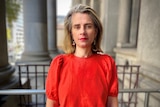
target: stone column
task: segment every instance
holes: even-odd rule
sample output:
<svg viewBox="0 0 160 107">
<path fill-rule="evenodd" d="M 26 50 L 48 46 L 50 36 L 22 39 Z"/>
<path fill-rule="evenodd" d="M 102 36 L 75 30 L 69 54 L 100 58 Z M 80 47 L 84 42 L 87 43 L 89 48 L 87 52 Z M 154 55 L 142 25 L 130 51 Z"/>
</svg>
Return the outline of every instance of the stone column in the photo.
<svg viewBox="0 0 160 107">
<path fill-rule="evenodd" d="M 82 3 L 82 0 L 72 0 L 72 6 L 74 6 L 74 5 Z"/>
<path fill-rule="evenodd" d="M 121 0 L 120 2 L 119 21 L 118 30 L 118 34 L 117 47 L 125 47 L 125 43 L 126 45 L 129 41 L 130 31 L 131 15 L 132 5 L 132 0 Z"/>
<path fill-rule="evenodd" d="M 48 33 L 48 48 L 50 55 L 52 58 L 54 57 L 59 53 L 57 47 L 57 25 L 56 21 L 57 17 L 55 16 L 57 16 L 56 11 L 57 10 L 56 7 L 56 0 L 47 0 L 47 19 Z"/>
<path fill-rule="evenodd" d="M 0 36 L 1 34 L 0 42 L 0 89 L 7 89 L 12 88 L 16 86 L 18 82 L 18 78 L 14 77 L 13 78 L 13 74 L 15 70 L 15 68 L 9 64 L 8 59 L 7 43 L 6 27 L 6 20 L 5 20 L 6 18 L 5 13 L 6 15 L 5 8 L 5 0 L 1 0 L 0 7 Z M 3 97 L 0 97 L 0 99 L 1 98 Z M 0 100 L 1 102 L 1 99 Z"/>
<path fill-rule="evenodd" d="M 101 12 L 101 0 L 92 0 L 91 2 L 91 6 L 96 12 L 99 17 L 100 17 L 100 12 L 101 14 L 100 10 Z"/>
<path fill-rule="evenodd" d="M 132 13 L 131 17 L 132 15 L 131 22 L 130 35 L 129 40 L 131 49 L 133 47 L 134 49 L 137 45 L 138 32 L 139 28 L 139 19 L 140 15 L 139 17 L 140 11 L 140 2 L 142 1 L 138 0 L 133 0 L 132 3 Z"/>
<path fill-rule="evenodd" d="M 86 4 L 86 5 L 90 6 L 90 4 L 91 0 L 82 0 L 82 4 Z"/>
<path fill-rule="evenodd" d="M 105 54 L 106 53 L 114 57 L 115 56 L 115 52 L 114 54 L 113 50 L 116 46 L 117 41 L 118 23 L 118 16 L 119 16 L 118 12 L 119 0 L 106 0 L 108 1 L 104 1 L 102 4 L 103 8 L 104 7 L 101 13 L 103 15 L 100 15 L 104 18 L 102 19 L 103 23 L 102 21 L 103 25 L 102 23 L 104 29 L 103 30 L 103 46 L 102 44 L 103 48 Z"/>
<path fill-rule="evenodd" d="M 84 0 L 86 1 L 86 5 L 89 5 L 90 7 L 91 1 L 92 0 Z"/>
<path fill-rule="evenodd" d="M 47 31 L 47 7 L 46 0 L 25 0 L 23 1 L 24 15 L 24 39 L 25 43 L 24 52 L 22 55 L 22 57 L 21 61 L 24 62 L 33 62 L 48 61 L 52 58 L 49 57 L 48 48 Z"/>
</svg>

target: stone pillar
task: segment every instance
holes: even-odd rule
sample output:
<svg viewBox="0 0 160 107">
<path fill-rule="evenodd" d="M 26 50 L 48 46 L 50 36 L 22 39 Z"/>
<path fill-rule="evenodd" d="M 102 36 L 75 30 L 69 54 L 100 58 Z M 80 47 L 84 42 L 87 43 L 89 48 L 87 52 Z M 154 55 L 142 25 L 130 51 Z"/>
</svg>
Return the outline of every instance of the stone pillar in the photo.
<svg viewBox="0 0 160 107">
<path fill-rule="evenodd" d="M 125 47 L 125 45 L 129 42 L 130 30 L 131 16 L 132 4 L 132 0 L 121 0 L 120 2 L 119 21 L 118 30 L 118 34 L 117 47 Z"/>
<path fill-rule="evenodd" d="M 57 28 L 56 24 L 57 26 L 56 20 L 57 16 L 56 18 L 57 14 L 56 13 L 57 8 L 56 10 L 56 0 L 47 0 L 47 19 L 48 33 L 48 48 L 50 55 L 52 58 L 54 57 L 59 53 L 57 47 Z"/>
<path fill-rule="evenodd" d="M 116 46 L 117 40 L 118 24 L 118 20 L 119 12 L 118 14 L 119 4 L 119 0 L 106 0 L 108 1 L 104 1 L 102 4 L 103 8 L 104 7 L 102 11 L 102 17 L 105 19 L 102 19 L 103 23 L 103 46 L 102 44 L 104 52 L 105 53 L 106 53 L 114 57 L 115 57 L 115 52 L 114 54 L 113 50 Z"/>
<path fill-rule="evenodd" d="M 24 15 L 24 41 L 25 39 L 24 48 L 24 54 L 23 52 L 21 62 L 35 62 L 48 61 L 52 58 L 49 57 L 48 48 L 47 31 L 47 5 L 46 0 L 25 0 L 23 1 Z"/>
<path fill-rule="evenodd" d="M 89 5 L 90 7 L 91 1 L 92 0 L 84 0 L 86 1 L 86 5 Z"/>
<path fill-rule="evenodd" d="M 138 0 L 133 0 L 132 3 L 132 14 L 131 15 L 132 19 L 131 17 L 130 35 L 129 39 L 130 45 L 128 45 L 132 48 L 136 48 L 137 46 L 138 31 L 139 29 L 139 19 L 140 15 L 139 17 L 140 11 L 140 2 L 142 1 Z"/>
<path fill-rule="evenodd" d="M 90 4 L 91 0 L 82 0 L 82 4 L 84 4 L 90 6 Z"/>
<path fill-rule="evenodd" d="M 74 5 L 82 3 L 82 0 L 72 0 L 72 6 L 74 6 Z"/>
<path fill-rule="evenodd" d="M 13 78 L 13 74 L 15 70 L 15 68 L 8 63 L 8 58 L 7 43 L 6 27 L 6 20 L 5 20 L 6 18 L 5 13 L 6 15 L 5 8 L 5 0 L 1 0 L 0 7 L 0 36 L 1 34 L 0 42 L 0 89 L 6 89 L 15 88 L 16 85 L 18 85 L 18 78 L 14 77 Z M 2 96 L 0 96 L 0 104 L 2 100 L 1 101 Z"/>
<path fill-rule="evenodd" d="M 96 12 L 99 17 L 100 17 L 100 12 L 101 14 L 100 10 L 101 12 L 101 0 L 92 0 L 91 2 L 91 6 Z"/>
</svg>

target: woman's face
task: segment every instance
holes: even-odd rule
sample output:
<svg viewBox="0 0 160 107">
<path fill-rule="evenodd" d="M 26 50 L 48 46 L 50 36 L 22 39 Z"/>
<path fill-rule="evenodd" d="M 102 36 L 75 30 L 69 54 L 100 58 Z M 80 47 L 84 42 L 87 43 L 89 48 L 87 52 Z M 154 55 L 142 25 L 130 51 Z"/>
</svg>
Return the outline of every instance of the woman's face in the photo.
<svg viewBox="0 0 160 107">
<path fill-rule="evenodd" d="M 93 23 L 91 19 L 88 14 L 84 13 L 74 13 L 72 16 L 72 20 L 71 18 L 72 24 L 72 30 L 71 28 L 72 37 L 76 44 L 76 49 L 77 47 L 80 48 L 91 48 L 91 46 L 97 34 L 97 32 L 96 28 L 95 28 Z"/>
</svg>

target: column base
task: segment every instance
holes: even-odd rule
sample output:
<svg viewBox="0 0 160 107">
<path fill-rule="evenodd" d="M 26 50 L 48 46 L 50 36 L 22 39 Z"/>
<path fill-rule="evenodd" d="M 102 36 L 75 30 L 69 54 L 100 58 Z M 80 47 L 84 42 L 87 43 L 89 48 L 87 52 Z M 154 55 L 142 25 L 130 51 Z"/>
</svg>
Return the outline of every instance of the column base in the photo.
<svg viewBox="0 0 160 107">
<path fill-rule="evenodd" d="M 52 59 L 58 55 L 63 53 L 63 51 L 61 50 L 49 50 L 50 57 L 52 58 Z"/>
<path fill-rule="evenodd" d="M 8 82 L 8 79 L 9 81 L 11 77 L 15 70 L 16 69 L 12 66 L 8 64 L 9 65 L 3 66 L 5 67 L 0 67 L 0 80 L 1 78 L 0 84 L 0 88 L 2 83 L 3 84 Z"/>
<path fill-rule="evenodd" d="M 119 43 L 118 41 L 117 46 L 117 48 L 135 48 L 136 46 L 136 44 L 130 43 Z"/>
<path fill-rule="evenodd" d="M 4 67 L 1 67 L 0 70 L 0 80 L 1 78 L 0 83 L 0 89 L 8 89 L 13 88 L 17 86 L 19 82 L 17 81 L 19 81 L 18 78 L 18 77 L 13 76 L 14 70 L 15 72 L 15 67 L 11 66 L 12 65 L 8 65 Z"/>
<path fill-rule="evenodd" d="M 33 63 L 31 62 L 35 63 L 42 62 L 47 62 L 51 61 L 51 56 L 50 58 L 49 53 L 45 52 L 41 52 L 37 53 L 36 51 L 36 53 L 32 53 L 24 52 L 22 55 L 21 59 L 16 62 L 19 63 Z"/>
<path fill-rule="evenodd" d="M 17 88 L 19 84 L 19 80 L 18 77 L 13 76 L 13 74 L 15 70 L 15 68 L 13 66 L 9 65 L 5 66 L 0 68 L 0 80 L 1 78 L 0 83 L 0 90 L 3 90 L 8 89 Z M 7 95 L 0 95 L 0 106 L 4 107 L 2 105 L 7 101 L 8 97 Z"/>
</svg>

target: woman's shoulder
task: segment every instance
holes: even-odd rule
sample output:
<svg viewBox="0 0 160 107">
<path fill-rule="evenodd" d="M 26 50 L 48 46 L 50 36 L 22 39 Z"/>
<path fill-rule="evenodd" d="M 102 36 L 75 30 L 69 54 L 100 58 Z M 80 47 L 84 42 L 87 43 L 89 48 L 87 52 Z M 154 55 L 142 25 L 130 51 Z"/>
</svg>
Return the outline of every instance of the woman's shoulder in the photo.
<svg viewBox="0 0 160 107">
<path fill-rule="evenodd" d="M 55 62 L 59 61 L 63 61 L 68 58 L 72 56 L 69 54 L 59 54 L 53 58 L 52 61 L 53 62 L 54 61 Z"/>
<path fill-rule="evenodd" d="M 63 58 L 63 54 L 59 54 L 55 56 L 52 60 L 59 60 Z"/>
<path fill-rule="evenodd" d="M 111 56 L 105 53 L 97 53 L 97 56 L 104 58 L 113 58 Z"/>
<path fill-rule="evenodd" d="M 99 58 L 99 62 L 100 61 L 103 66 L 104 64 L 104 67 L 111 69 L 113 69 L 111 68 L 116 66 L 116 63 L 113 57 L 107 54 L 101 53 L 103 54 L 97 54 L 99 57 L 97 57 L 97 60 Z"/>
<path fill-rule="evenodd" d="M 51 64 L 59 63 L 59 64 L 63 62 L 63 54 L 59 54 L 57 55 L 52 59 Z"/>
<path fill-rule="evenodd" d="M 109 61 L 113 62 L 114 60 L 115 59 L 111 56 L 105 53 L 97 53 L 97 57 L 107 61 Z"/>
</svg>

